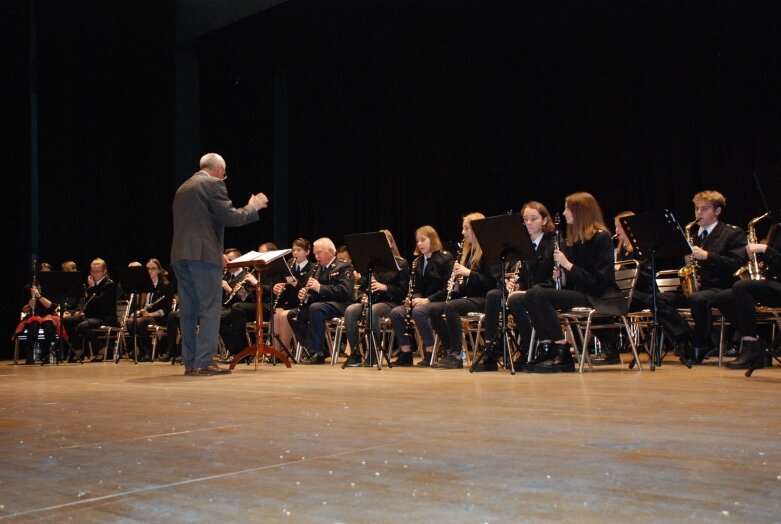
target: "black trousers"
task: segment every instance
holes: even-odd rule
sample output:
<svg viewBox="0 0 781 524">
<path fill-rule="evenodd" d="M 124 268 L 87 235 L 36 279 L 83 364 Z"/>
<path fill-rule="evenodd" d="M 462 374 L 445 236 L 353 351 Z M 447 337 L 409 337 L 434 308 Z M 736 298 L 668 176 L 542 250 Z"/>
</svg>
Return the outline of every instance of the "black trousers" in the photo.
<svg viewBox="0 0 781 524">
<path fill-rule="evenodd" d="M 657 310 L 659 322 L 668 337 L 676 341 L 691 339 L 693 334 L 693 342 L 695 347 L 707 347 L 711 345 L 711 335 L 713 319 L 711 309 L 720 289 L 708 288 L 695 292 L 689 297 L 685 297 L 682 292 L 678 291 L 665 292 L 657 295 Z M 676 310 L 678 308 L 690 308 L 694 325 L 693 333 L 688 323 Z"/>
<path fill-rule="evenodd" d="M 465 315 L 470 312 L 482 312 L 485 308 L 485 297 L 464 297 L 449 300 L 451 301 L 430 303 L 429 319 L 434 330 L 440 337 L 446 350 L 443 354 L 448 353 L 460 356 L 463 349 L 463 345 L 461 316 Z"/>
<path fill-rule="evenodd" d="M 715 300 L 714 304 L 722 313 L 727 320 L 734 325 L 743 336 L 757 336 L 757 320 L 755 306 L 758 302 L 767 307 L 781 307 L 781 282 L 758 280 L 742 280 L 735 283 L 731 289 L 723 290 L 719 292 Z"/>
<path fill-rule="evenodd" d="M 565 336 L 560 325 L 557 310 L 566 310 L 576 307 L 591 307 L 591 303 L 586 294 L 578 291 L 564 289 L 560 290 L 551 287 L 535 286 L 528 290 L 523 301 L 532 323 L 537 331 L 537 340 L 563 340 Z"/>
</svg>

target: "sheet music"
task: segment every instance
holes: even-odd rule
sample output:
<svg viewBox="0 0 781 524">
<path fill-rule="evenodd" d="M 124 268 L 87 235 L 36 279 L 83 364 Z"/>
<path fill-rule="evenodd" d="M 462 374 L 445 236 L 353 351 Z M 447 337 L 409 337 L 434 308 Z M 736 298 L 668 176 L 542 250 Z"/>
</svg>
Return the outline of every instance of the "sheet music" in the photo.
<svg viewBox="0 0 781 524">
<path fill-rule="evenodd" d="M 262 261 L 269 262 L 292 252 L 291 248 L 282 250 L 275 250 L 262 253 L 255 251 L 250 251 L 230 262 L 233 264 L 254 261 Z"/>
</svg>

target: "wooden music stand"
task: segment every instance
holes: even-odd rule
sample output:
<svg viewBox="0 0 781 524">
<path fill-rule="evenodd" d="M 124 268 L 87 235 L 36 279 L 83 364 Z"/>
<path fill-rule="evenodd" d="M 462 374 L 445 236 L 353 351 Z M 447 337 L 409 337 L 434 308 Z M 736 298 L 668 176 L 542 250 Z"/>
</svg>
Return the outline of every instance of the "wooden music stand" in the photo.
<svg viewBox="0 0 781 524">
<path fill-rule="evenodd" d="M 288 369 L 292 367 L 286 355 L 265 343 L 263 329 L 262 282 L 264 274 L 275 274 L 288 268 L 284 258 L 292 250 L 286 249 L 261 253 L 251 252 L 228 263 L 226 267 L 232 269 L 239 267 L 254 267 L 257 272 L 257 282 L 255 286 L 256 300 L 256 343 L 245 348 L 232 359 L 229 367 L 232 371 L 240 361 L 249 356 L 254 356 L 255 364 L 255 370 L 257 370 L 260 355 L 272 355 L 285 364 Z"/>
</svg>

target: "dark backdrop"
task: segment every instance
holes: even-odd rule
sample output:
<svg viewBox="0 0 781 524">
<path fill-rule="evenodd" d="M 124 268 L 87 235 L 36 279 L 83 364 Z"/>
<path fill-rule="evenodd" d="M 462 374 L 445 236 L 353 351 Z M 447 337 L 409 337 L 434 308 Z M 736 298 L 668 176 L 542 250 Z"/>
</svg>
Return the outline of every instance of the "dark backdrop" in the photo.
<svg viewBox="0 0 781 524">
<path fill-rule="evenodd" d="M 312 239 L 328 234 L 339 244 L 344 234 L 390 228 L 405 256 L 411 254 L 414 228 L 431 223 L 447 240 L 460 238 L 460 217 L 473 210 L 490 215 L 518 209 L 524 200 L 537 199 L 559 212 L 566 194 L 583 190 L 594 193 L 609 219 L 620 210 L 672 209 L 684 223 L 692 216 L 691 195 L 706 187 L 720 189 L 728 199 L 724 220 L 741 225 L 763 212 L 750 175 L 758 167 L 778 161 L 781 142 L 779 1 L 694 2 L 658 1 L 566 2 L 428 1 L 290 1 L 199 39 L 200 151 L 219 150 L 228 162 L 229 192 L 239 205 L 253 192 L 264 190 L 277 205 L 288 205 L 291 212 L 275 225 L 271 211 L 264 212 L 260 223 L 228 232 L 225 243 L 245 250 L 271 239 L 285 247 L 296 235 Z M 178 181 L 196 169 L 175 172 L 175 8 L 168 2 L 49 2 L 36 2 L 40 107 L 41 258 L 56 264 L 71 257 L 84 269 L 94 256 L 102 256 L 115 266 L 157 255 L 167 265 L 170 240 L 170 201 Z M 29 108 L 24 73 L 11 91 L 10 125 L 18 131 L 10 151 L 11 205 L 2 211 L 12 237 L 11 276 L 4 284 L 6 296 L 16 296 L 30 264 L 26 204 L 29 198 Z M 25 5 L 13 12 L 21 23 L 10 26 L 8 63 L 24 72 L 30 63 Z M 275 121 L 282 103 L 288 113 L 286 147 L 274 149 Z M 286 102 L 273 87 L 274 78 L 285 78 Z M 290 192 L 281 181 L 283 160 L 289 166 Z M 765 181 L 773 198 L 781 189 L 777 178 Z M 4 318 L 16 316 L 19 304 L 11 305 Z"/>
</svg>

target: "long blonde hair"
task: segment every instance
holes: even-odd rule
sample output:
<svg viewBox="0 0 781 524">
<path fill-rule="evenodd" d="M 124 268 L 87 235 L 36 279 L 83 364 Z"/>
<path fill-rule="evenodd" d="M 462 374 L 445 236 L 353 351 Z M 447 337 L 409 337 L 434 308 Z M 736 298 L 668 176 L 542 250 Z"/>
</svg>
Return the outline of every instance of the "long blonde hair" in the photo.
<svg viewBox="0 0 781 524">
<path fill-rule="evenodd" d="M 474 243 L 464 242 L 461 258 L 458 262 L 463 265 L 467 258 L 471 250 L 474 250 L 474 254 L 470 261 L 469 269 L 473 269 L 477 267 L 481 261 L 483 252 L 476 238 L 473 233 L 473 238 L 475 238 Z M 471 228 L 471 223 L 474 221 L 484 219 L 485 217 L 482 213 L 476 212 L 472 212 L 463 217 L 463 222 L 467 224 Z"/>
</svg>

